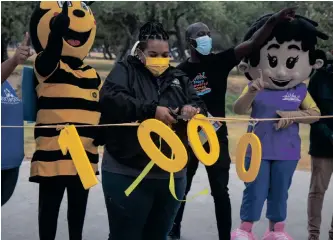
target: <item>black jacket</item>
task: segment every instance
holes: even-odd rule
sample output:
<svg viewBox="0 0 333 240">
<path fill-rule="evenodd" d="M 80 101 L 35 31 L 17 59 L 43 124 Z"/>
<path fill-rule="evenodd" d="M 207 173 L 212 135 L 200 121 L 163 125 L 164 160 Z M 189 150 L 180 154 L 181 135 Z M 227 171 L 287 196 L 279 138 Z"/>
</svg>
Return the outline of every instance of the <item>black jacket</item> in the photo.
<svg viewBox="0 0 333 240">
<path fill-rule="evenodd" d="M 171 67 L 162 75 L 158 78 L 154 77 L 137 58 L 130 56 L 124 61 L 117 63 L 107 78 L 101 90 L 100 96 L 101 114 L 101 124 L 114 123 L 125 123 L 138 121 L 140 122 L 155 117 L 156 107 L 162 106 L 181 109 L 185 105 L 191 105 L 201 108 L 204 114 L 206 114 L 206 108 L 204 104 L 197 95 L 195 90 L 186 74 L 175 68 Z M 105 145 L 108 152 L 120 163 L 129 166 L 133 168 L 142 169 L 148 164 L 150 160 L 141 147 L 138 141 L 137 134 L 137 127 L 108 127 L 103 129 Z M 188 146 L 187 139 L 187 126 L 186 122 L 179 120 L 173 128 L 186 147 Z M 162 141 L 162 151 L 166 156 L 170 157 L 171 153 L 170 149 L 165 142 Z M 159 147 L 159 138 L 153 134 L 154 143 Z M 156 167 L 151 171 L 163 171 Z"/>
<path fill-rule="evenodd" d="M 333 115 L 333 71 L 332 66 L 330 68 L 326 68 L 322 70 L 318 70 L 313 76 L 310 81 L 309 85 L 308 90 L 311 95 L 319 108 L 322 116 L 329 115 Z M 331 118 L 329 119 L 321 119 L 317 122 L 311 125 L 310 136 L 310 149 L 309 154 L 316 157 L 324 157 L 333 158 L 333 119 Z"/>
</svg>

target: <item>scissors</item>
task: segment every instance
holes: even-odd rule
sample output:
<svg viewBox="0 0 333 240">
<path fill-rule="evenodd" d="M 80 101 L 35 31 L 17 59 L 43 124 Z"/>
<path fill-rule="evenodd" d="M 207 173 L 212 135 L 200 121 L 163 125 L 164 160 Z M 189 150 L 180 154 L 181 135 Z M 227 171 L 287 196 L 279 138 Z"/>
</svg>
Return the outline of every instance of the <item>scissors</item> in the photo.
<svg viewBox="0 0 333 240">
<path fill-rule="evenodd" d="M 171 115 L 177 120 L 182 120 L 186 121 L 190 120 L 186 115 L 182 115 L 176 114 L 172 108 L 170 107 L 168 107 L 169 110 Z"/>
</svg>

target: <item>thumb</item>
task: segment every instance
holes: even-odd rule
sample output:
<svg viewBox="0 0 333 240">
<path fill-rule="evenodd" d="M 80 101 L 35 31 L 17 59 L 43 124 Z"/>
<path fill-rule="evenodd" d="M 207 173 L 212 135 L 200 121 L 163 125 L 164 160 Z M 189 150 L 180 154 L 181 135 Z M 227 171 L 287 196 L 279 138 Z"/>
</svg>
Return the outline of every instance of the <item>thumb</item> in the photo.
<svg viewBox="0 0 333 240">
<path fill-rule="evenodd" d="M 28 32 L 26 32 L 24 38 L 24 39 L 21 44 L 21 46 L 28 46 L 29 44 L 30 36 Z"/>
<path fill-rule="evenodd" d="M 260 69 L 258 69 L 259 75 L 259 79 L 263 79 L 263 77 L 262 70 Z"/>
</svg>

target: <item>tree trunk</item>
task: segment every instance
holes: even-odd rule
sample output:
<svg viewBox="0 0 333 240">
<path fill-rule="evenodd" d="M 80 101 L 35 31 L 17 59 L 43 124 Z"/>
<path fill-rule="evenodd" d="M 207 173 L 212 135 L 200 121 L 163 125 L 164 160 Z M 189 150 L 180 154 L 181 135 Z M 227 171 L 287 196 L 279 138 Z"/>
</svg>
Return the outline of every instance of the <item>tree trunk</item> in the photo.
<svg viewBox="0 0 333 240">
<path fill-rule="evenodd" d="M 107 61 L 108 57 L 106 54 L 106 49 L 104 44 L 103 46 L 103 55 L 104 59 L 106 59 Z"/>
<path fill-rule="evenodd" d="M 176 34 L 178 49 L 179 55 L 179 59 L 183 61 L 186 57 L 185 56 L 185 49 L 184 44 L 182 38 L 180 26 L 179 26 L 177 22 L 174 26 L 175 30 L 176 30 Z"/>
<path fill-rule="evenodd" d="M 107 59 L 111 60 L 113 59 L 112 55 L 110 51 L 110 46 L 106 39 L 104 39 L 103 52 L 104 58 Z"/>
<path fill-rule="evenodd" d="M 131 40 L 128 36 L 126 40 L 126 41 L 119 53 L 116 60 L 117 61 L 123 60 L 131 46 Z"/>
</svg>

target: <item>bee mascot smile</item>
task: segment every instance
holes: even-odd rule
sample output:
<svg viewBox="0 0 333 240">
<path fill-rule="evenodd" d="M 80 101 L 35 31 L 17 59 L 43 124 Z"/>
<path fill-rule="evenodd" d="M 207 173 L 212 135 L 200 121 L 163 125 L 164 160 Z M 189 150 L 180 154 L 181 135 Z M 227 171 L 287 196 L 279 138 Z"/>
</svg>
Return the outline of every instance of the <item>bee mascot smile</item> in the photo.
<svg viewBox="0 0 333 240">
<path fill-rule="evenodd" d="M 34 63 L 35 83 L 37 98 L 37 107 L 36 126 L 71 124 L 80 125 L 93 125 L 98 124 L 100 116 L 98 108 L 99 92 L 102 83 L 95 69 L 83 63 L 83 59 L 87 56 L 94 42 L 96 31 L 96 22 L 88 2 L 74 1 L 43 1 L 38 3 L 30 22 L 30 33 L 33 46 L 38 54 Z M 30 181 L 39 183 L 39 234 L 41 240 L 55 240 L 58 215 L 64 192 L 67 188 L 68 203 L 69 240 L 81 240 L 88 196 L 88 191 L 83 188 L 70 154 L 63 155 L 58 144 L 59 131 L 55 128 L 35 128 L 36 149 L 32 159 Z M 96 137 L 96 128 L 90 127 L 86 128 L 78 128 L 78 133 L 95 173 L 97 173 L 98 154 L 97 147 L 93 143 Z"/>
</svg>

